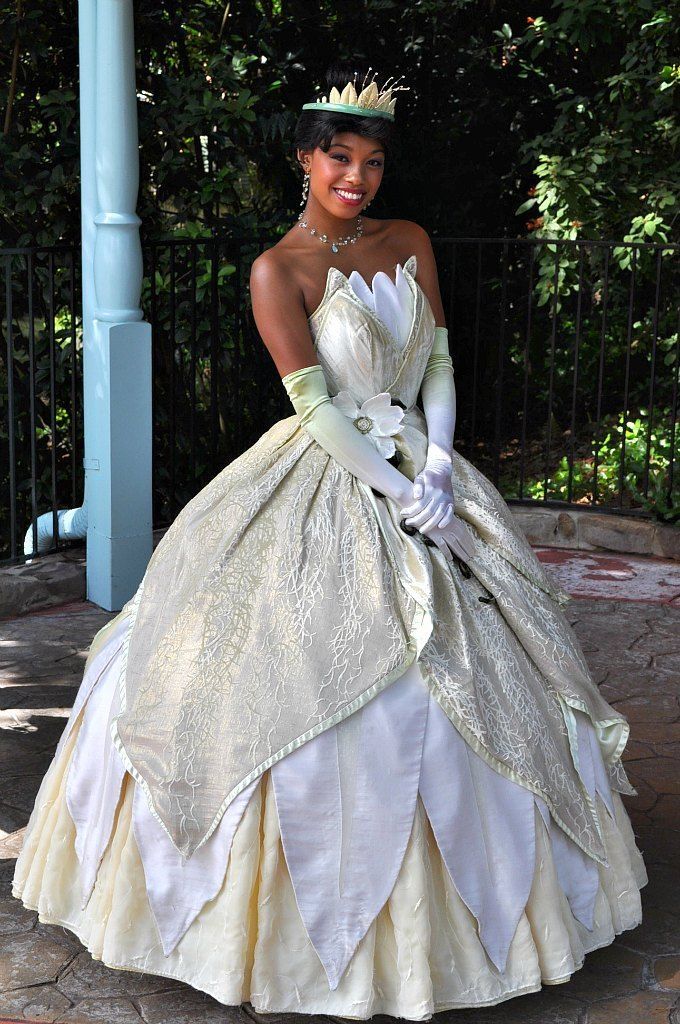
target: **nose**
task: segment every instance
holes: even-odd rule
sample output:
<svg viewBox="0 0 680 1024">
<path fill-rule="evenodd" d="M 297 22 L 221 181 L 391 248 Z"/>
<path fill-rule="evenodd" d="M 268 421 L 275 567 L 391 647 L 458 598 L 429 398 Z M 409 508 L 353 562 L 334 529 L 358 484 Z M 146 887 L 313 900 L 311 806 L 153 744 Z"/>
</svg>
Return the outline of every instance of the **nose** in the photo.
<svg viewBox="0 0 680 1024">
<path fill-rule="evenodd" d="M 348 181 L 352 181 L 361 182 L 362 178 L 362 170 L 360 165 L 347 165 L 345 176 Z"/>
</svg>

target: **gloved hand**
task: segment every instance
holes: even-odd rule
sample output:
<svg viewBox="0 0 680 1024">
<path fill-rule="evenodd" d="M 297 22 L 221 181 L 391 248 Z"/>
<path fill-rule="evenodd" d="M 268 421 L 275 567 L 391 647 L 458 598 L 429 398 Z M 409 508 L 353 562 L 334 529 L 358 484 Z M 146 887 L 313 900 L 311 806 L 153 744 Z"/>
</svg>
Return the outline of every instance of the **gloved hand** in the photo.
<svg viewBox="0 0 680 1024">
<path fill-rule="evenodd" d="M 358 479 L 395 500 L 403 517 L 405 504 L 412 498 L 413 483 L 381 455 L 372 442 L 357 429 L 349 418 L 331 402 L 322 368 L 318 363 L 291 372 L 282 377 L 282 381 L 304 428 L 325 450 Z M 436 544 L 449 560 L 455 554 L 464 561 L 474 553 L 464 525 L 455 518 L 443 529 L 432 527 L 432 543 Z"/>
<path fill-rule="evenodd" d="M 456 396 L 452 361 L 449 353 L 447 328 L 435 328 L 435 340 L 423 376 L 421 387 L 423 407 L 428 429 L 428 447 L 425 465 L 413 481 L 413 496 L 415 500 L 405 510 L 407 524 L 415 526 L 427 536 L 434 527 L 443 528 L 454 521 L 455 500 L 451 481 L 453 440 L 456 418 Z"/>
<path fill-rule="evenodd" d="M 407 524 L 417 526 L 420 531 L 426 533 L 428 529 L 434 526 L 443 527 L 452 520 L 455 504 L 451 481 L 452 465 L 451 457 L 442 449 L 437 450 L 437 446 L 429 445 L 426 463 L 414 479 L 412 491 L 414 498 L 418 499 L 406 508 Z"/>
<path fill-rule="evenodd" d="M 314 364 L 291 372 L 282 377 L 282 381 L 303 427 L 324 449 L 351 473 L 363 482 L 391 498 L 398 504 L 400 510 L 412 497 L 412 482 L 386 459 L 375 446 L 331 400 L 321 364 Z"/>
<path fill-rule="evenodd" d="M 443 553 L 450 561 L 453 555 L 457 556 L 461 561 L 466 562 L 476 554 L 476 545 L 471 539 L 461 519 L 452 515 L 451 521 L 445 527 L 437 526 L 429 528 L 426 535 L 427 540 L 434 543 Z"/>
</svg>

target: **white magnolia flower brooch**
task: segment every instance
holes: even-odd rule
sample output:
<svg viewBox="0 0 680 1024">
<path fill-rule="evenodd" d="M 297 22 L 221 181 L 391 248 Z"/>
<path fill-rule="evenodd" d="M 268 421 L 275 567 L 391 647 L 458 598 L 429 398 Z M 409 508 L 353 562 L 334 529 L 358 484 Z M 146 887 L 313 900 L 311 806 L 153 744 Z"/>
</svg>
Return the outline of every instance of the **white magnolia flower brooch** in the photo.
<svg viewBox="0 0 680 1024">
<path fill-rule="evenodd" d="M 396 445 L 390 436 L 397 433 L 404 415 L 404 409 L 398 405 L 392 405 L 390 392 L 382 392 L 368 399 L 359 407 L 348 390 L 342 390 L 332 398 L 333 404 L 352 420 L 356 428 L 371 440 L 382 455 L 387 459 L 395 455 Z"/>
</svg>

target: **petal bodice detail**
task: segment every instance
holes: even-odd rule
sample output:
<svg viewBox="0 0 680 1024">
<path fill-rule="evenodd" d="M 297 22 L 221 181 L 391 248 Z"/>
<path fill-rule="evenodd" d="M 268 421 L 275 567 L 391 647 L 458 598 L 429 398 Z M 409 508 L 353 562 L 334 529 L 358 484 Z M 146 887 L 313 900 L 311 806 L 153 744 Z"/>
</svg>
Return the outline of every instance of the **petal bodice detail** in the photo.
<svg viewBox="0 0 680 1024">
<path fill-rule="evenodd" d="M 374 395 L 386 391 L 409 410 L 415 406 L 426 364 L 434 342 L 435 318 L 427 298 L 415 279 L 418 258 L 413 255 L 406 260 L 401 275 L 397 270 L 397 282 L 393 283 L 384 275 L 394 292 L 394 303 L 403 303 L 405 295 L 404 285 L 410 289 L 412 299 L 409 329 L 401 340 L 395 336 L 395 308 L 391 310 L 390 324 L 386 323 L 387 315 L 377 310 L 386 306 L 382 294 L 389 285 L 381 283 L 374 290 L 375 299 L 383 298 L 382 306 L 369 304 L 368 286 L 355 271 L 348 277 L 335 267 L 329 268 L 325 292 L 320 304 L 308 320 L 319 362 L 324 370 L 329 391 L 333 395 L 346 388 L 359 404 Z"/>
<path fill-rule="evenodd" d="M 353 270 L 348 277 L 348 282 L 357 296 L 377 314 L 377 318 L 387 327 L 401 349 L 406 345 L 411 326 L 414 302 L 413 291 L 404 274 L 402 266 L 397 263 L 395 281 L 384 271 L 378 271 L 373 277 L 371 287 L 357 270 Z"/>
</svg>

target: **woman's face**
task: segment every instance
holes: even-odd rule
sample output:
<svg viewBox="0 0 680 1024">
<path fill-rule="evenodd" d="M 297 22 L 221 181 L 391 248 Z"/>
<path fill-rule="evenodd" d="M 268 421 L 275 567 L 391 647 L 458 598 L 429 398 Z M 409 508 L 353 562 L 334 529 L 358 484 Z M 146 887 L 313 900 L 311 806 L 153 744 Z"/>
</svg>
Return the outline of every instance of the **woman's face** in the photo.
<svg viewBox="0 0 680 1024">
<path fill-rule="evenodd" d="M 335 133 L 327 153 L 317 146 L 312 152 L 298 150 L 298 157 L 310 175 L 310 196 L 335 217 L 350 219 L 356 217 L 377 192 L 383 176 L 385 157 L 384 146 L 378 141 L 352 132 Z"/>
</svg>

